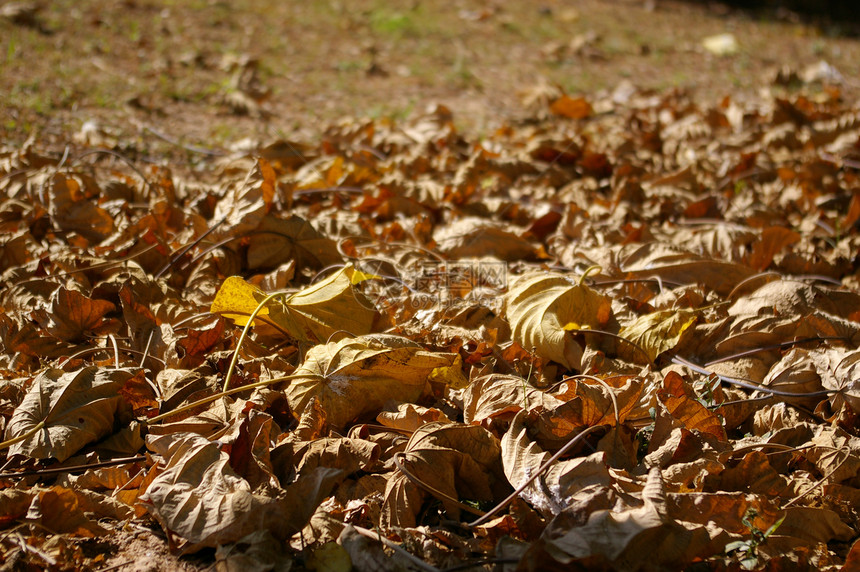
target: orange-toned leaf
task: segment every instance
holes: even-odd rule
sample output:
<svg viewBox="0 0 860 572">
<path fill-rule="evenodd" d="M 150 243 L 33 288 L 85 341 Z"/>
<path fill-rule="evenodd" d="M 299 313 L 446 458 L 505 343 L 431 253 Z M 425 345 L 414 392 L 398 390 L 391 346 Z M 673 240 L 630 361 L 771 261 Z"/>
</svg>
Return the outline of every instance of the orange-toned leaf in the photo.
<svg viewBox="0 0 860 572">
<path fill-rule="evenodd" d="M 658 397 L 672 416 L 683 424 L 687 429 L 694 430 L 716 437 L 720 441 L 727 441 L 726 432 L 718 416 L 697 401 L 695 393 L 677 372 L 671 371 L 664 377 L 662 388 L 658 392 Z"/>
<path fill-rule="evenodd" d="M 564 95 L 556 100 L 550 105 L 550 109 L 554 114 L 573 119 L 583 119 L 589 116 L 592 112 L 592 108 L 590 103 L 583 97 L 574 98 Z"/>
</svg>

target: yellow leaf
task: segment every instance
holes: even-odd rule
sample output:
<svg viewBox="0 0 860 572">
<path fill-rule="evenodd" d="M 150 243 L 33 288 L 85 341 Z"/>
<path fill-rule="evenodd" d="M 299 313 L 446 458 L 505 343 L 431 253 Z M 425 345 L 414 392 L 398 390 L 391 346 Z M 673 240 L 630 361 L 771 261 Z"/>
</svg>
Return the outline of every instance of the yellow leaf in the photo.
<svg viewBox="0 0 860 572">
<path fill-rule="evenodd" d="M 333 572 L 349 572 L 352 568 L 352 562 L 348 552 L 345 548 L 336 542 L 331 541 L 324 544 L 312 552 L 307 561 L 307 565 L 310 570 L 326 571 Z"/>
<path fill-rule="evenodd" d="M 353 269 L 350 280 L 353 285 L 356 285 L 367 280 L 376 279 L 381 279 L 379 275 L 365 273 L 361 271 Z"/>
<path fill-rule="evenodd" d="M 291 296 L 284 302 L 274 299 L 267 302 L 254 319 L 268 324 L 299 341 L 316 343 L 325 342 L 336 332 L 345 332 L 352 335 L 370 334 L 377 316 L 377 310 L 371 301 L 354 287 L 356 280 L 355 271 L 352 265 L 348 265 L 327 278 Z M 248 318 L 265 298 L 266 294 L 240 277 L 233 276 L 227 279 L 217 293 L 210 310 L 231 319 L 239 326 L 247 325 Z"/>
<path fill-rule="evenodd" d="M 428 378 L 436 368 L 453 366 L 459 354 L 427 352 L 418 344 L 406 338 L 392 335 L 372 334 L 319 345 L 310 349 L 303 364 L 295 372 L 296 377 L 285 391 L 291 410 L 300 415 L 314 398 L 326 413 L 329 426 L 340 431 L 361 417 L 373 418 L 390 399 L 400 402 L 414 402 L 428 391 Z"/>
<path fill-rule="evenodd" d="M 455 390 L 462 389 L 469 386 L 469 380 L 464 374 L 462 370 L 462 360 L 458 354 L 452 366 L 443 366 L 435 368 L 427 378 L 432 383 L 440 383 L 448 386 Z"/>
<path fill-rule="evenodd" d="M 696 321 L 696 313 L 689 310 L 663 310 L 640 316 L 630 324 L 620 329 L 619 335 L 644 349 L 652 362 L 662 353 L 674 349 L 679 343 L 683 335 Z"/>
<path fill-rule="evenodd" d="M 210 308 L 210 312 L 220 314 L 233 321 L 238 325 L 242 326 L 246 325 L 250 316 L 265 297 L 265 293 L 238 276 L 231 276 L 226 279 L 217 293 Z M 263 307 L 258 314 L 261 318 L 269 313 L 267 308 Z"/>
<path fill-rule="evenodd" d="M 299 329 L 289 332 L 302 341 L 325 342 L 336 332 L 344 332 L 357 336 L 371 333 L 377 314 L 374 304 L 361 292 L 353 286 L 359 282 L 352 264 L 348 264 L 340 270 L 323 280 L 289 297 L 284 305 L 291 322 Z"/>
</svg>

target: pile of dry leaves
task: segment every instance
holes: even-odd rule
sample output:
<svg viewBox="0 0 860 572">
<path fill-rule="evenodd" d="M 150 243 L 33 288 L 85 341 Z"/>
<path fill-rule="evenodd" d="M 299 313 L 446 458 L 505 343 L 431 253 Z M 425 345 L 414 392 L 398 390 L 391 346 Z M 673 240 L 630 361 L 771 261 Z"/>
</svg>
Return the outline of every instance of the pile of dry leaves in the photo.
<svg viewBox="0 0 860 572">
<path fill-rule="evenodd" d="M 183 175 L 115 150 L 70 147 L 56 154 L 29 146 L 0 153 L 2 292 L 0 296 L 0 426 L 3 430 L 0 557 L 24 568 L 83 569 L 125 563 L 87 549 L 92 537 L 115 538 L 159 526 L 175 554 L 202 553 L 221 570 L 445 570 L 465 562 L 508 570 L 657 569 L 854 569 L 860 559 L 860 445 L 857 416 L 860 406 L 860 115 L 840 102 L 839 93 L 700 108 L 682 93 L 650 94 L 624 86 L 606 98 L 540 97 L 534 119 L 480 138 L 463 137 L 442 106 L 407 124 L 350 121 L 327 129 L 315 145 L 280 140 L 245 156 L 227 156 Z"/>
</svg>

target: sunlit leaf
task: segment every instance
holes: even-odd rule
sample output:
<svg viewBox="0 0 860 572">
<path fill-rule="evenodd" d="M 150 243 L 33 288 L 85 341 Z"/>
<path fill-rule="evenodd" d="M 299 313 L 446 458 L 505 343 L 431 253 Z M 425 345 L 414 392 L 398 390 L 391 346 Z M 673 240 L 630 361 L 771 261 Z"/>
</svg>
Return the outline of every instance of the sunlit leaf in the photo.
<svg viewBox="0 0 860 572">
<path fill-rule="evenodd" d="M 581 357 L 581 348 L 567 332 L 582 329 L 599 329 L 608 322 L 612 314 L 610 300 L 584 284 L 577 284 L 564 276 L 551 273 L 533 273 L 514 279 L 507 295 L 507 317 L 511 324 L 514 340 L 526 349 L 534 348 L 539 356 L 555 361 L 570 369 L 578 369 Z"/>
<path fill-rule="evenodd" d="M 650 313 L 639 317 L 634 321 L 621 328 L 619 335 L 629 340 L 645 350 L 652 362 L 662 353 L 673 350 L 680 342 L 682 337 L 696 321 L 697 317 L 695 312 L 684 310 L 667 310 Z"/>
<path fill-rule="evenodd" d="M 726 432 L 718 416 L 696 400 L 695 394 L 680 375 L 674 371 L 669 371 L 663 381 L 662 387 L 658 392 L 658 396 L 672 416 L 678 420 L 689 430 L 696 430 L 714 437 L 721 441 L 727 441 Z"/>
<path fill-rule="evenodd" d="M 135 371 L 128 369 L 105 369 L 92 366 L 73 372 L 50 369 L 37 376 L 27 394 L 10 419 L 5 435 L 7 440 L 19 437 L 26 437 L 10 447 L 9 453 L 26 455 L 36 459 L 47 459 L 52 458 L 62 461 L 73 455 L 86 445 L 107 436 L 113 431 L 115 419 L 122 402 L 120 391 L 128 380 L 134 376 Z"/>
<path fill-rule="evenodd" d="M 365 416 L 373 416 L 389 400 L 414 402 L 429 390 L 429 378 L 434 370 L 441 367 L 449 367 L 458 359 L 456 354 L 426 351 L 418 344 L 400 336 L 373 334 L 319 345 L 308 351 L 305 361 L 295 372 L 296 377 L 285 390 L 292 410 L 301 413 L 314 397 L 328 414 L 328 423 L 333 428 L 341 429 Z"/>
<path fill-rule="evenodd" d="M 367 275 L 356 277 L 352 265 L 348 265 L 323 280 L 287 297 L 284 303 L 273 298 L 265 304 L 254 317 L 301 341 L 324 342 L 337 331 L 355 335 L 362 335 L 371 332 L 378 314 L 374 305 L 363 293 L 354 286 L 355 282 L 365 279 Z M 238 325 L 245 325 L 253 312 L 266 299 L 266 294 L 240 277 L 234 276 L 224 281 L 210 308 L 211 312 L 220 314 L 232 320 Z"/>
</svg>

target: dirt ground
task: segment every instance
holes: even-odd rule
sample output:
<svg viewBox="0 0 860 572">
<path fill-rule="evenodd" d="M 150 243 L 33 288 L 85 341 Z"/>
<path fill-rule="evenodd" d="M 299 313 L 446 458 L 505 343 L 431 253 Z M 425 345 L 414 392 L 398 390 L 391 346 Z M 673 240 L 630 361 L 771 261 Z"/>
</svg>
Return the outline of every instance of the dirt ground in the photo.
<svg viewBox="0 0 860 572">
<path fill-rule="evenodd" d="M 349 116 L 402 118 L 438 102 L 452 109 L 458 126 L 482 133 L 526 113 L 528 95 L 550 84 L 574 95 L 614 89 L 623 82 L 657 90 L 688 88 L 701 98 L 746 97 L 767 89 L 792 90 L 792 74 L 826 61 L 820 72 L 841 73 L 840 88 L 847 99 L 856 97 L 860 47 L 841 23 L 818 20 L 784 11 L 746 12 L 717 3 L 640 0 L 558 0 L 503 2 L 482 0 L 389 2 L 380 0 L 305 2 L 194 0 L 127 0 L 118 2 L 64 0 L 50 3 L 6 2 L 0 9 L 0 78 L 0 139 L 19 144 L 29 137 L 65 144 L 71 134 L 101 145 L 146 152 L 155 157 L 178 150 L 168 140 L 196 147 L 221 148 L 249 138 L 260 141 L 310 138 L 325 125 Z M 724 55 L 709 52 L 702 43 L 707 37 L 729 33 L 736 41 L 736 52 Z M 775 85 L 780 70 L 787 83 Z"/>
</svg>

